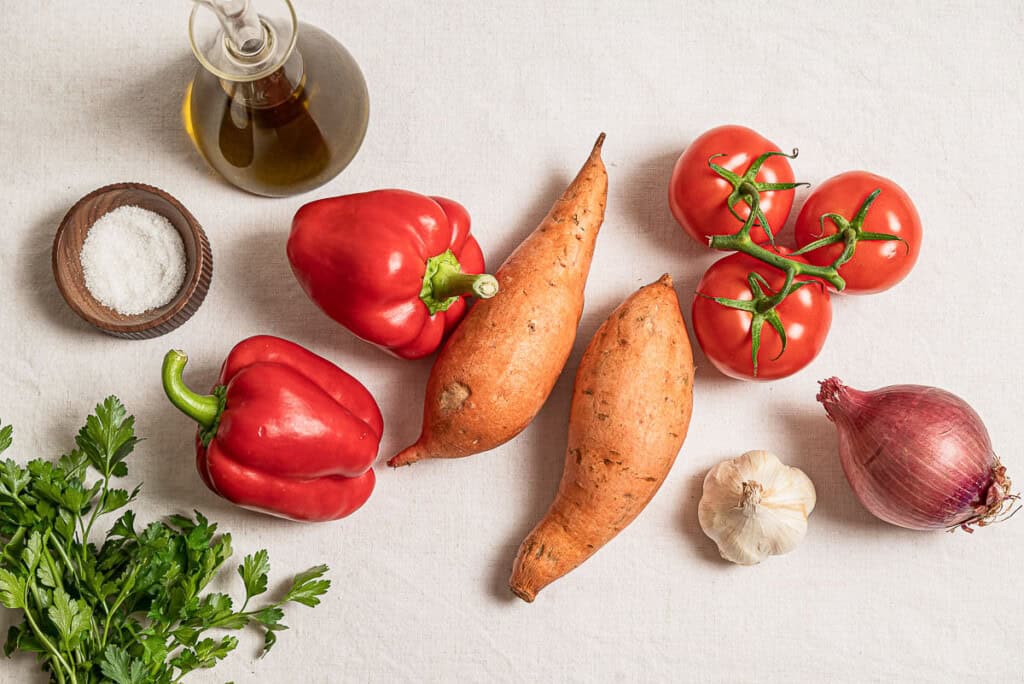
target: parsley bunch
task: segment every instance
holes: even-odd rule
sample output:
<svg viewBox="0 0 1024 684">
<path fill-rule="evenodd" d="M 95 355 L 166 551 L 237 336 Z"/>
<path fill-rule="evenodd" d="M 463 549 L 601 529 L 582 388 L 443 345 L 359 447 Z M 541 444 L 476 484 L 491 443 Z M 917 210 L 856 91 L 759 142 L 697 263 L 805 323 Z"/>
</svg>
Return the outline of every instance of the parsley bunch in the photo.
<svg viewBox="0 0 1024 684">
<path fill-rule="evenodd" d="M 228 594 L 202 592 L 232 554 L 230 534 L 217 535 L 217 526 L 197 511 L 194 518 L 176 514 L 137 531 L 133 511 L 123 511 L 99 546 L 88 541 L 97 519 L 127 506 L 140 492 L 111 487 L 114 479 L 127 475 L 126 458 L 135 448 L 134 419 L 113 395 L 98 405 L 76 437 L 76 448 L 54 463 L 36 459 L 22 467 L 10 459 L 0 462 L 0 605 L 23 611 L 24 621 L 10 628 L 4 650 L 9 657 L 16 650 L 33 652 L 52 681 L 63 683 L 172 684 L 193 670 L 212 667 L 239 644 L 236 636 L 203 636 L 210 630 L 240 630 L 251 624 L 264 631 L 264 654 L 276 642 L 276 633 L 284 629 L 282 605 L 292 602 L 314 607 L 330 585 L 324 564 L 297 575 L 281 600 L 250 608 L 251 599 L 268 591 L 269 559 L 265 549 L 246 557 L 238 569 L 245 588 L 245 600 L 237 610 Z M 0 453 L 12 444 L 12 427 L 0 427 Z M 100 477 L 90 482 L 92 470 Z"/>
</svg>

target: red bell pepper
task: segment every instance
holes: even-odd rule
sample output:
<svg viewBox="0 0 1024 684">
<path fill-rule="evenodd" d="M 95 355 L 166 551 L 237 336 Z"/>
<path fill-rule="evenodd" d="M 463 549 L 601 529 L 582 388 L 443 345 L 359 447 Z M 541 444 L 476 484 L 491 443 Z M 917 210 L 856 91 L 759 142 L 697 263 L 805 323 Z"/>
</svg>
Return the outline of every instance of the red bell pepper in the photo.
<svg viewBox="0 0 1024 684">
<path fill-rule="evenodd" d="M 431 354 L 466 313 L 466 296 L 490 297 L 497 293 L 498 283 L 492 276 L 484 274 L 484 259 L 477 241 L 470 234 L 470 220 L 465 208 L 452 200 L 400 190 L 380 190 L 314 201 L 301 207 L 294 218 L 286 250 L 293 272 L 310 298 L 327 314 L 361 338 L 403 358 L 414 359 Z"/>
<path fill-rule="evenodd" d="M 210 395 L 199 395 L 185 386 L 182 375 L 188 356 L 174 349 L 165 356 L 162 372 L 164 388 L 172 404 L 199 423 L 196 442 L 196 464 L 203 482 L 217 494 L 240 506 L 299 521 L 326 521 L 348 516 L 369 498 L 376 480 L 372 467 L 383 430 L 382 416 L 374 399 L 362 384 L 327 360 L 290 341 L 270 336 L 255 336 L 236 345 L 223 364 L 218 382 Z"/>
</svg>

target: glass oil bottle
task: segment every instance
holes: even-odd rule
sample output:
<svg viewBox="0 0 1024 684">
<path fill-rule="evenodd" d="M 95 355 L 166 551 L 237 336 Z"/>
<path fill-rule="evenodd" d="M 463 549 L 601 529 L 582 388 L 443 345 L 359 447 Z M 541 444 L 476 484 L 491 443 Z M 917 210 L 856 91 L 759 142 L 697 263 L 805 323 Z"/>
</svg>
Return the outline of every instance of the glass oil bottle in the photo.
<svg viewBox="0 0 1024 684">
<path fill-rule="evenodd" d="M 313 26 L 298 22 L 289 0 L 198 0 L 190 20 L 190 40 L 201 65 L 187 89 L 182 109 L 186 130 L 200 153 L 229 183 L 254 194 L 279 197 L 307 192 L 331 180 L 351 162 L 361 145 L 367 127 L 369 103 L 365 80 L 355 60 L 332 36 Z"/>
</svg>

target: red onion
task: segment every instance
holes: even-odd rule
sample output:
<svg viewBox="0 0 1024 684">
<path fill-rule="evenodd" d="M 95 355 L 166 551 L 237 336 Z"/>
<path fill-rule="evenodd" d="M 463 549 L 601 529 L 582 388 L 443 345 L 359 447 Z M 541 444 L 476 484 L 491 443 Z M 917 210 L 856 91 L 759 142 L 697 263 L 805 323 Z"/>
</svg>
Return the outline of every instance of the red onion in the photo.
<svg viewBox="0 0 1024 684">
<path fill-rule="evenodd" d="M 857 497 L 872 514 L 887 522 L 910 529 L 926 530 L 961 527 L 972 532 L 970 525 L 983 526 L 1012 515 L 1011 507 L 1018 496 L 1010 494 L 1010 480 L 992 448 L 988 433 L 978 414 L 959 397 L 938 388 L 913 385 L 890 386 L 870 392 L 855 391 L 834 377 L 822 382 L 818 398 L 838 430 L 840 459 L 847 478 Z"/>
</svg>

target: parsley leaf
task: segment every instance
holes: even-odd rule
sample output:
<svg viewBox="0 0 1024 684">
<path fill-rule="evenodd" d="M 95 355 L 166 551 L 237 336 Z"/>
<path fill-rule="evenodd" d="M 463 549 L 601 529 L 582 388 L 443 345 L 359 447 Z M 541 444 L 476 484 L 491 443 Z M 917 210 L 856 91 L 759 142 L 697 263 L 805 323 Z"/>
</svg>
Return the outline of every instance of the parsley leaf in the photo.
<svg viewBox="0 0 1024 684">
<path fill-rule="evenodd" d="M 108 513 L 119 509 L 134 501 L 140 491 L 141 485 L 139 485 L 130 493 L 123 489 L 108 489 L 102 498 L 101 513 Z"/>
<path fill-rule="evenodd" d="M 111 645 L 106 648 L 100 665 L 102 674 L 117 684 L 146 684 L 146 674 L 144 662 L 130 656 L 123 648 Z"/>
<path fill-rule="evenodd" d="M 261 657 L 268 653 L 276 643 L 277 639 L 276 632 L 289 629 L 285 625 L 281 624 L 268 625 L 264 637 L 264 645 Z"/>
<path fill-rule="evenodd" d="M 40 583 L 45 587 L 54 588 L 58 587 L 58 579 L 49 566 L 44 564 L 37 568 L 36 573 Z"/>
<path fill-rule="evenodd" d="M 69 649 L 76 645 L 79 637 L 91 624 L 91 612 L 84 602 L 72 599 L 66 591 L 59 587 L 53 591 L 53 601 L 46 613 L 56 628 L 62 644 Z"/>
<path fill-rule="evenodd" d="M 242 577 L 246 592 L 246 600 L 266 592 L 268 584 L 268 574 L 270 569 L 268 552 L 262 548 L 254 554 L 244 557 L 243 564 L 238 567 L 238 573 Z"/>
<path fill-rule="evenodd" d="M 114 525 L 108 533 L 108 537 L 136 537 L 136 533 L 134 528 L 135 516 L 133 511 L 127 510 L 122 516 Z"/>
<path fill-rule="evenodd" d="M 13 441 L 13 426 L 8 425 L 0 427 L 0 453 L 1 453 L 11 446 Z"/>
<path fill-rule="evenodd" d="M 29 539 L 22 552 L 22 564 L 31 572 L 38 566 L 42 553 L 42 535 L 37 531 L 31 533 Z"/>
<path fill-rule="evenodd" d="M 79 432 L 76 438 L 76 444 L 88 459 L 92 467 L 107 477 L 115 474 L 114 469 L 134 448 L 138 441 L 134 434 L 134 416 L 129 416 L 121 401 L 112 395 L 95 407 L 95 413 L 87 418 L 86 424 Z"/>
<path fill-rule="evenodd" d="M 330 580 L 320 579 L 328 570 L 327 565 L 319 565 L 299 574 L 294 578 L 292 586 L 286 594 L 285 601 L 294 601 L 313 608 L 320 603 L 319 596 L 324 595 L 331 585 Z"/>
<path fill-rule="evenodd" d="M 265 626 L 270 627 L 279 624 L 284 616 L 283 610 L 277 606 L 268 606 L 253 613 L 253 619 Z"/>
<path fill-rule="evenodd" d="M 0 604 L 12 609 L 23 608 L 25 604 L 26 583 L 24 579 L 4 568 L 0 568 Z"/>
<path fill-rule="evenodd" d="M 13 460 L 7 459 L 0 464 L 0 494 L 10 498 L 16 501 L 18 496 L 31 481 L 31 477 L 27 470 L 20 467 Z M 0 432 L 0 439 L 3 435 L 2 430 Z"/>
</svg>

